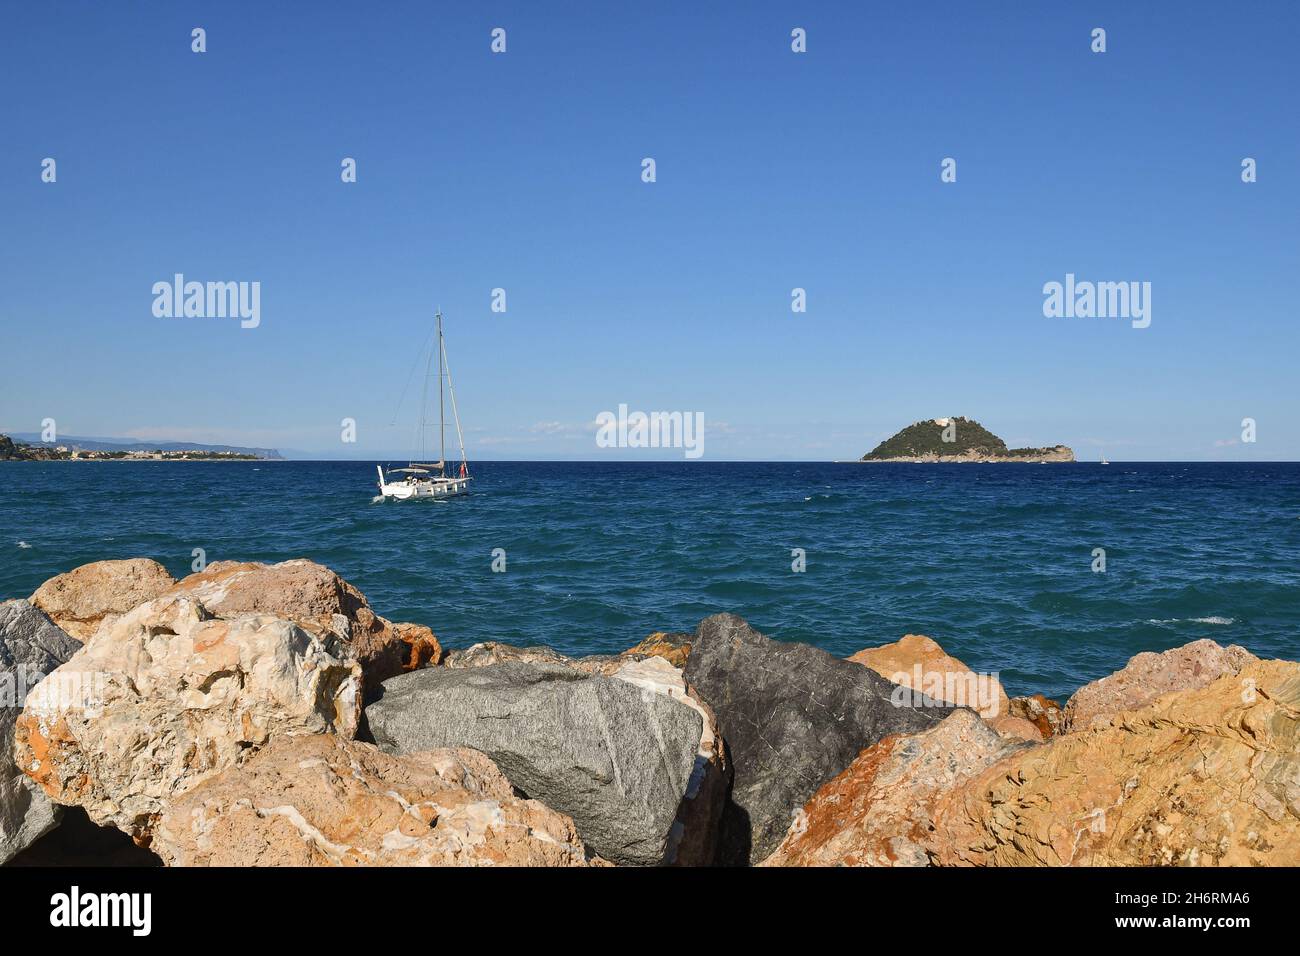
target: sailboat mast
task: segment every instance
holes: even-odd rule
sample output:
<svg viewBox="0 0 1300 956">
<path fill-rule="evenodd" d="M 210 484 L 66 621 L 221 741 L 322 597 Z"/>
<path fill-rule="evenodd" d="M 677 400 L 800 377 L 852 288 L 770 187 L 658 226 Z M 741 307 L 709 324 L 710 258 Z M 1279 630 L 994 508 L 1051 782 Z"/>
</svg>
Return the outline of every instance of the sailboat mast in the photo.
<svg viewBox="0 0 1300 956">
<path fill-rule="evenodd" d="M 444 351 L 442 325 L 442 315 L 439 308 L 436 314 L 438 346 L 439 392 L 439 424 L 440 450 L 439 461 L 445 474 L 445 421 L 443 387 L 444 365 L 443 357 Z"/>
</svg>

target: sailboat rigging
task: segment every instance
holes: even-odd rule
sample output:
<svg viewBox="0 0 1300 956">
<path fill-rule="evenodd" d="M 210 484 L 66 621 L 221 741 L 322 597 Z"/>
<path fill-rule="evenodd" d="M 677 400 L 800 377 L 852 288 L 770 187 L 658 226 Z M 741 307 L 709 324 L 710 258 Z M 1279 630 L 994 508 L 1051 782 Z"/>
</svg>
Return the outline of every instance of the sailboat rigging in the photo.
<svg viewBox="0 0 1300 956">
<path fill-rule="evenodd" d="M 384 499 L 402 500 L 424 498 L 441 498 L 467 494 L 470 480 L 461 425 L 445 347 L 442 313 L 439 309 L 436 313 L 436 348 L 431 351 L 421 398 L 421 419 L 418 440 L 420 461 L 409 462 L 406 468 L 390 468 L 386 473 L 382 466 L 378 466 L 380 496 Z M 437 462 L 427 462 L 425 449 L 427 429 L 428 387 L 432 377 L 435 351 L 437 356 L 438 403 L 439 413 L 439 457 Z M 449 394 L 460 452 L 460 465 L 455 475 L 447 475 L 446 449 L 445 394 Z"/>
</svg>

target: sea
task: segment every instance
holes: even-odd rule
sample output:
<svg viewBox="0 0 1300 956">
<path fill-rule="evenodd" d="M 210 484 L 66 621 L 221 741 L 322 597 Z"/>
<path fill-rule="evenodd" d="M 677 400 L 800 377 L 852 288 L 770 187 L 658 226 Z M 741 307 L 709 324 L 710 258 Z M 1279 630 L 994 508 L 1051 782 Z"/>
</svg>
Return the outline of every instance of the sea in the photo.
<svg viewBox="0 0 1300 956">
<path fill-rule="evenodd" d="M 931 464 L 635 462 L 484 462 L 473 465 L 473 495 L 445 501 L 376 502 L 374 462 L 56 462 L 0 462 L 0 598 L 26 597 L 53 575 L 94 560 L 148 556 L 182 577 L 200 561 L 310 558 L 332 568 L 363 591 L 377 612 L 393 620 L 425 623 L 451 648 L 483 641 L 549 645 L 571 655 L 622 651 L 654 631 L 690 631 L 708 614 L 732 611 L 775 639 L 809 642 L 839 656 L 915 633 L 928 635 L 977 672 L 997 673 L 1011 695 L 1040 692 L 1061 699 L 1143 651 L 1161 651 L 1200 638 L 1242 645 L 1259 656 L 1300 659 L 1300 463 Z"/>
</svg>

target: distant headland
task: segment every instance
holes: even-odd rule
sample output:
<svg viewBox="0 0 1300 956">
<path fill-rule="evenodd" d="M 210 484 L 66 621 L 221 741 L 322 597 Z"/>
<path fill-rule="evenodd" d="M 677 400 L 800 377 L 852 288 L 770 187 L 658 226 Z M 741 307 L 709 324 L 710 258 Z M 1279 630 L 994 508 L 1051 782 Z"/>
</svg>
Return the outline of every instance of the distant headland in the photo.
<svg viewBox="0 0 1300 956">
<path fill-rule="evenodd" d="M 976 421 L 962 417 L 926 420 L 914 423 L 878 445 L 860 460 L 866 462 L 924 463 L 1012 462 L 1025 463 L 1072 462 L 1076 459 L 1072 450 L 1064 445 L 1046 447 L 1009 449 L 1004 440 L 990 432 Z"/>
<path fill-rule="evenodd" d="M 274 449 L 248 448 L 237 446 L 209 445 L 175 442 L 136 442 L 121 440 L 69 437 L 54 442 L 32 441 L 16 441 L 9 436 L 0 433 L 0 461 L 91 460 L 185 460 L 220 461 L 243 460 L 280 460 L 282 456 Z M 15 438 L 30 438 L 18 434 Z"/>
</svg>

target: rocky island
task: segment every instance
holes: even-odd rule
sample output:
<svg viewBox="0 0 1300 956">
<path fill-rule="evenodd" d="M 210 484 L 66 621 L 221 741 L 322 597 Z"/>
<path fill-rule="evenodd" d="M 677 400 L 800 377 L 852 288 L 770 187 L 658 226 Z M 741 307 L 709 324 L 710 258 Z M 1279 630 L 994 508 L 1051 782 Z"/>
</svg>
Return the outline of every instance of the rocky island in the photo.
<svg viewBox="0 0 1300 956">
<path fill-rule="evenodd" d="M 972 418 L 956 417 L 921 421 L 908 426 L 877 446 L 861 458 L 863 462 L 927 463 L 965 463 L 1006 462 L 1021 463 L 1074 462 L 1073 450 L 1064 445 L 1046 447 L 1009 449 L 1004 440 L 993 434 Z"/>
<path fill-rule="evenodd" d="M 1132 658 L 1120 671 L 1081 687 L 1063 706 L 1039 694 L 1010 698 L 995 674 L 977 674 L 929 638 L 915 634 L 841 658 L 810 645 L 772 639 L 731 613 L 710 615 L 691 633 L 655 633 L 621 653 L 572 658 L 547 647 L 484 643 L 448 651 L 426 625 L 386 620 L 348 581 L 314 561 L 216 562 L 178 581 L 153 559 L 89 563 L 45 581 L 30 597 L 0 601 L 0 747 L 0 863 L 26 865 L 126 863 L 175 866 L 1009 866 L 1300 865 L 1300 665 L 1205 640 Z"/>
</svg>

